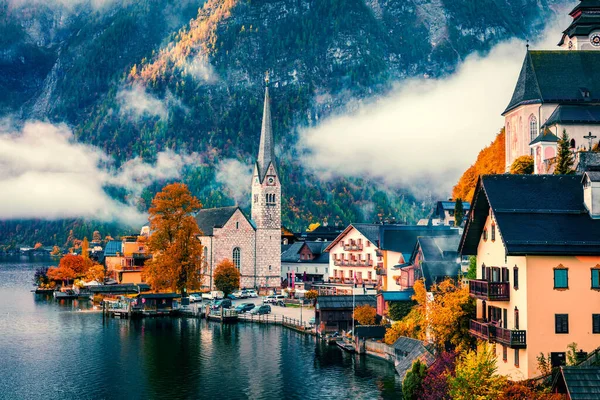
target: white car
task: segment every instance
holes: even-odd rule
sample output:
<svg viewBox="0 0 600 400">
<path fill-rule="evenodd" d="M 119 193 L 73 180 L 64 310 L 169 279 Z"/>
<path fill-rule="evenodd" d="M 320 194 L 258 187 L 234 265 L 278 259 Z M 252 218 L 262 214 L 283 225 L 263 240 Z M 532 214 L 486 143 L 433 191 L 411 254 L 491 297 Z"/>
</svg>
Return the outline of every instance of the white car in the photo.
<svg viewBox="0 0 600 400">
<path fill-rule="evenodd" d="M 255 290 L 248 290 L 247 293 L 248 297 L 251 298 L 258 298 L 258 295 Z"/>
<path fill-rule="evenodd" d="M 212 292 L 207 292 L 202 294 L 202 299 L 214 300 L 223 299 L 224 297 L 224 293 L 221 291 L 210 291 Z"/>
<path fill-rule="evenodd" d="M 190 303 L 199 302 L 203 301 L 202 300 L 202 296 L 200 294 L 196 293 L 193 293 L 189 295 L 189 299 Z"/>
<path fill-rule="evenodd" d="M 274 303 L 276 300 L 276 296 L 272 295 L 271 295 L 263 298 L 263 303 L 267 304 Z"/>
</svg>

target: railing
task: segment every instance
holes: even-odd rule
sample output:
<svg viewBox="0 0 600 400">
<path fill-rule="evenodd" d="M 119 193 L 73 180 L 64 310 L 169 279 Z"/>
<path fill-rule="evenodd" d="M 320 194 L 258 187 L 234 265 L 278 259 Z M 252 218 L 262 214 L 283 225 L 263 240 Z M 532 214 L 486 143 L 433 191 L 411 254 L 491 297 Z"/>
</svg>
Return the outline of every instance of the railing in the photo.
<svg viewBox="0 0 600 400">
<path fill-rule="evenodd" d="M 363 246 L 362 244 L 358 244 L 355 243 L 351 244 L 344 244 L 343 248 L 344 248 L 345 251 L 361 251 L 363 250 Z"/>
<path fill-rule="evenodd" d="M 305 330 L 311 329 L 314 326 L 310 324 L 305 319 L 301 320 L 278 315 L 270 314 L 256 314 L 244 313 L 238 315 L 238 320 L 246 322 L 251 322 L 269 324 L 274 324 L 286 326 L 298 329 Z"/>
<path fill-rule="evenodd" d="M 503 344 L 512 348 L 526 348 L 526 331 L 522 330 L 511 330 L 499 327 L 495 327 L 495 340 L 499 343 Z"/>
<path fill-rule="evenodd" d="M 115 269 L 116 272 L 120 272 L 127 271 L 131 272 L 132 271 L 136 271 L 140 272 L 143 271 L 144 267 L 142 266 L 122 266 L 118 268 L 120 269 Z"/>
<path fill-rule="evenodd" d="M 489 325 L 486 323 L 482 321 L 472 320 L 470 320 L 469 332 L 474 336 L 480 339 L 485 340 L 489 340 L 490 338 Z"/>
<path fill-rule="evenodd" d="M 137 259 L 148 259 L 152 258 L 152 255 L 147 253 L 133 253 L 132 256 L 132 258 Z"/>
<path fill-rule="evenodd" d="M 387 274 L 387 270 L 383 268 L 377 268 L 376 270 L 376 274 L 382 276 L 386 276 Z"/>
<path fill-rule="evenodd" d="M 508 282 L 491 282 L 484 280 L 469 280 L 469 293 L 473 296 L 482 300 L 495 301 L 510 301 L 510 288 Z"/>
</svg>

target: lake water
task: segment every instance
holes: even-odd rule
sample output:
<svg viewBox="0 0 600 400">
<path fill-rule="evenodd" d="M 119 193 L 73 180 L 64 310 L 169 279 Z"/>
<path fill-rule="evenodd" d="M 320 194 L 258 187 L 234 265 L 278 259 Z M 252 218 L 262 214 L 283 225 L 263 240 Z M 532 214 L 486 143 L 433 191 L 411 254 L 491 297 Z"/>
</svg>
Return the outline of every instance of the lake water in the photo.
<svg viewBox="0 0 600 400">
<path fill-rule="evenodd" d="M 0 258 L 0 399 L 236 399 L 398 399 L 401 392 L 400 382 L 391 365 L 374 358 L 343 353 L 340 349 L 323 344 L 311 337 L 277 326 L 265 326 L 249 324 L 226 325 L 194 319 L 164 318 L 137 320 L 103 319 L 100 313 L 80 311 L 88 306 L 86 302 L 64 301 L 60 303 L 50 297 L 31 294 L 33 273 L 37 267 L 52 264 L 50 260 L 24 257 Z"/>
</svg>

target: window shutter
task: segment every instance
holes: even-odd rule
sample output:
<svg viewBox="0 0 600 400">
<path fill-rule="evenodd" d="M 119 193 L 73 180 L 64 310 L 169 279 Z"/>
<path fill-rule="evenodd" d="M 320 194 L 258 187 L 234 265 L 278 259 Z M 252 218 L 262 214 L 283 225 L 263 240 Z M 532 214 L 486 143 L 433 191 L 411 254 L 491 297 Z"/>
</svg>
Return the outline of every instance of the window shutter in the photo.
<svg viewBox="0 0 600 400">
<path fill-rule="evenodd" d="M 518 268 L 516 265 L 513 270 L 513 281 L 514 289 L 518 289 Z"/>
<path fill-rule="evenodd" d="M 508 268 L 504 267 L 502 269 L 502 281 L 505 282 L 509 282 L 509 273 Z"/>
<path fill-rule="evenodd" d="M 598 334 L 596 333 L 600 333 L 600 314 L 594 314 L 592 315 L 593 319 L 593 333 Z"/>
</svg>

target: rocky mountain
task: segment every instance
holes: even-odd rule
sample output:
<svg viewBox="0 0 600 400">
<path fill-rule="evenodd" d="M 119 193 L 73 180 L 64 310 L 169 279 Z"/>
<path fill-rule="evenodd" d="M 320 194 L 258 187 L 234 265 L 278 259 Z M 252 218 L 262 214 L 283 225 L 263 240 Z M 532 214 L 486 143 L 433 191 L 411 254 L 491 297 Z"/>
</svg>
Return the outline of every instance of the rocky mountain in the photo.
<svg viewBox="0 0 600 400">
<path fill-rule="evenodd" d="M 495 44 L 510 37 L 527 38 L 540 33 L 546 21 L 565 0 L 279 0 L 145 0 L 60 2 L 51 3 L 32 0 L 0 0 L 0 113 L 20 120 L 43 119 L 72 126 L 79 140 L 99 146 L 121 163 L 137 155 L 151 161 L 157 151 L 168 149 L 202 155 L 204 163 L 187 169 L 184 179 L 206 206 L 233 204 L 231 189 L 216 179 L 215 167 L 232 158 L 248 166 L 257 152 L 265 71 L 271 74 L 274 124 L 284 188 L 283 224 L 297 230 L 325 217 L 331 222 L 371 221 L 385 215 L 412 222 L 427 212 L 428 204 L 415 201 L 411 192 L 352 177 L 322 178 L 300 162 L 296 144 L 300 128 L 311 126 L 331 114 L 348 110 L 360 100 L 384 94 L 396 83 L 410 77 L 439 77 L 452 73 L 460 61 L 473 52 L 485 53 Z M 160 101 L 160 109 L 134 115 L 123 111 L 124 101 L 135 102 L 142 95 Z M 160 185 L 155 185 L 144 192 L 142 205 L 147 204 Z"/>
</svg>

